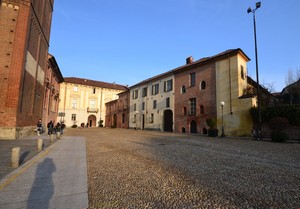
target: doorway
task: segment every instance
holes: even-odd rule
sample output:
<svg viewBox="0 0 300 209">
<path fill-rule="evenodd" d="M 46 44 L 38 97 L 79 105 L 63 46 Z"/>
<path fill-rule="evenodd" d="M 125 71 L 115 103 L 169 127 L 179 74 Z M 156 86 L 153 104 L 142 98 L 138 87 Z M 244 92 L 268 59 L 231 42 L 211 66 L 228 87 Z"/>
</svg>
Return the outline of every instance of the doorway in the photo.
<svg viewBox="0 0 300 209">
<path fill-rule="evenodd" d="M 164 131 L 171 132 L 173 132 L 173 114 L 172 110 L 165 110 L 164 113 Z"/>
<path fill-rule="evenodd" d="M 197 133 L 197 124 L 195 120 L 192 120 L 190 124 L 190 133 Z"/>
<path fill-rule="evenodd" d="M 89 127 L 93 127 L 96 126 L 96 116 L 94 115 L 90 115 L 88 118 L 88 125 Z"/>
<path fill-rule="evenodd" d="M 113 128 L 117 128 L 117 116 L 115 113 L 113 116 L 113 122 L 112 126 Z"/>
</svg>

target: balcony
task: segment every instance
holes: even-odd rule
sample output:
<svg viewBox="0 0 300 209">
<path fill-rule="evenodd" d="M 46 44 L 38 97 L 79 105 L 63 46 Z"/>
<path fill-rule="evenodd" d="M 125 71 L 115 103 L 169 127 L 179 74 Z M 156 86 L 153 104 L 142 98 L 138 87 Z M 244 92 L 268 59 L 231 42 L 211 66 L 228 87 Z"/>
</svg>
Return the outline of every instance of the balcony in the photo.
<svg viewBox="0 0 300 209">
<path fill-rule="evenodd" d="M 89 108 L 88 106 L 87 111 L 89 113 L 98 113 L 99 109 L 98 111 L 98 108 Z"/>
</svg>

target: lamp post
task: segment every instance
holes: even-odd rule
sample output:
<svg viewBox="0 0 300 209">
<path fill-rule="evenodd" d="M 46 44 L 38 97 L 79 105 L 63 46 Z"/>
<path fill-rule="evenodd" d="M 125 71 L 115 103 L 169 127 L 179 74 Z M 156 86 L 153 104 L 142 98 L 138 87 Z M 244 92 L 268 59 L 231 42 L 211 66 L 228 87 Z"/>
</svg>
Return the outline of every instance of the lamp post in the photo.
<svg viewBox="0 0 300 209">
<path fill-rule="evenodd" d="M 222 130 L 221 137 L 225 137 L 224 128 L 224 117 L 223 110 L 225 103 L 223 100 L 220 104 L 221 105 L 222 113 Z"/>
<path fill-rule="evenodd" d="M 259 78 L 258 67 L 258 58 L 257 47 L 256 30 L 256 26 L 255 13 L 257 9 L 261 7 L 261 2 L 257 2 L 256 4 L 256 8 L 252 10 L 250 6 L 247 10 L 247 13 L 252 13 L 253 15 L 254 31 L 255 49 L 256 68 L 256 72 L 257 88 L 257 99 L 258 113 L 258 117 L 257 122 L 258 122 L 257 126 L 256 135 L 255 137 L 259 140 L 261 139 L 261 110 L 260 105 L 261 107 L 261 100 L 260 102 L 261 97 L 260 92 Z"/>
</svg>

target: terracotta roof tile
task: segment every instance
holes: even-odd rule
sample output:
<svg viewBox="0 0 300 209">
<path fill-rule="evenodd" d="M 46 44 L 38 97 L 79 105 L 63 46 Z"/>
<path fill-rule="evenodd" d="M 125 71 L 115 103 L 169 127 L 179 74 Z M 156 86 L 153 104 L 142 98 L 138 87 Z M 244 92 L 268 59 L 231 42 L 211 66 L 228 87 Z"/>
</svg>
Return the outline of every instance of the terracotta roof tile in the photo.
<svg viewBox="0 0 300 209">
<path fill-rule="evenodd" d="M 142 84 L 152 81 L 156 79 L 161 78 L 174 74 L 181 72 L 187 69 L 192 66 L 204 64 L 205 63 L 214 61 L 218 59 L 224 59 L 225 55 L 226 56 L 234 55 L 238 53 L 242 54 L 245 58 L 246 59 L 250 61 L 250 58 L 239 48 L 235 49 L 230 49 L 215 55 L 209 57 L 205 57 L 198 60 L 194 61 L 190 63 L 176 68 L 166 72 L 152 77 L 142 81 L 130 87 L 131 88 L 133 88 Z"/>
<path fill-rule="evenodd" d="M 70 83 L 84 85 L 96 87 L 98 87 L 112 89 L 120 90 L 125 91 L 128 89 L 127 87 L 119 84 L 110 83 L 99 81 L 92 80 L 81 78 L 71 77 L 67 77 L 63 79 L 66 83 Z"/>
</svg>

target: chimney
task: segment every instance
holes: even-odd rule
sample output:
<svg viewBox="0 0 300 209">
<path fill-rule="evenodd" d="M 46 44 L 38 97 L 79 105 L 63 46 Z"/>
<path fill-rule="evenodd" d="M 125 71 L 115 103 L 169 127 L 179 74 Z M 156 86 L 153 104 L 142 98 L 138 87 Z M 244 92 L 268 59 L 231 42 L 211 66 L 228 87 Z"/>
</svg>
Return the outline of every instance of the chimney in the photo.
<svg viewBox="0 0 300 209">
<path fill-rule="evenodd" d="M 190 57 L 186 58 L 186 64 L 189 64 L 193 62 L 193 57 L 192 56 L 188 56 Z"/>
</svg>

